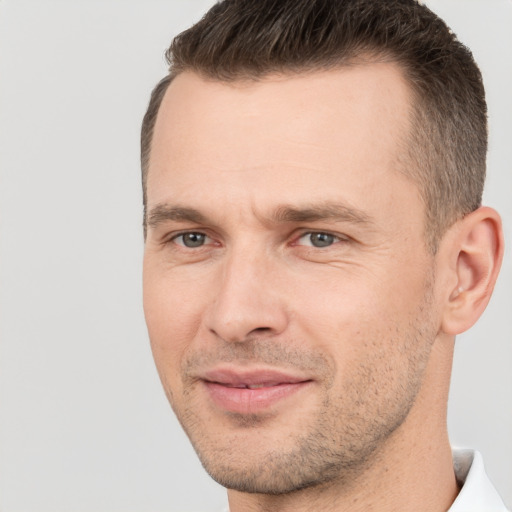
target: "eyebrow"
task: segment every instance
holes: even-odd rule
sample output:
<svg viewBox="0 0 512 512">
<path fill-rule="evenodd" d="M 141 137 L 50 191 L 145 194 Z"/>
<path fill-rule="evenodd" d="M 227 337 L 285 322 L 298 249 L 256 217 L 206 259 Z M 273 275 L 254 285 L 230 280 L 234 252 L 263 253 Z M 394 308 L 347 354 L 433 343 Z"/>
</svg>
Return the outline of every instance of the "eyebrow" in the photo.
<svg viewBox="0 0 512 512">
<path fill-rule="evenodd" d="M 296 222 L 335 221 L 333 222 L 348 222 L 358 224 L 372 224 L 373 220 L 368 214 L 359 209 L 337 203 L 324 203 L 317 205 L 305 205 L 304 207 L 298 208 L 292 206 L 284 205 L 277 208 L 272 216 L 272 220 L 277 223 Z"/>
<path fill-rule="evenodd" d="M 282 205 L 276 208 L 270 217 L 270 223 L 279 224 L 298 222 L 316 222 L 321 221 L 348 222 L 356 224 L 372 224 L 373 220 L 369 215 L 358 209 L 348 206 L 336 203 L 321 203 L 323 204 L 307 205 L 300 207 L 295 207 L 287 205 Z M 208 218 L 198 210 L 193 208 L 178 206 L 173 206 L 165 203 L 154 206 L 148 215 L 147 224 L 149 227 L 154 228 L 167 221 L 189 222 L 203 224 L 208 222 Z"/>
<path fill-rule="evenodd" d="M 152 209 L 148 215 L 147 224 L 150 227 L 154 228 L 160 224 L 167 221 L 176 221 L 202 223 L 206 222 L 206 218 L 202 213 L 195 209 L 191 208 L 176 206 L 172 206 L 165 204 L 159 204 Z"/>
</svg>

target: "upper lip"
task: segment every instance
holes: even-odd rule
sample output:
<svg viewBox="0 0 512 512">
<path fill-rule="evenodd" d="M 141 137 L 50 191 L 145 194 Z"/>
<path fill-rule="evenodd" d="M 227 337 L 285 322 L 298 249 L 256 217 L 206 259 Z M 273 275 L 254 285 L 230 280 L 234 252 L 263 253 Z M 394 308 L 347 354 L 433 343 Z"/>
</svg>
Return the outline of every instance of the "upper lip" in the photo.
<svg viewBox="0 0 512 512">
<path fill-rule="evenodd" d="M 298 375 L 294 375 L 284 371 L 272 369 L 238 369 L 219 368 L 206 371 L 202 373 L 200 378 L 205 381 L 224 385 L 230 387 L 242 387 L 263 386 L 267 387 L 285 384 L 295 384 L 312 380 L 310 378 Z"/>
</svg>

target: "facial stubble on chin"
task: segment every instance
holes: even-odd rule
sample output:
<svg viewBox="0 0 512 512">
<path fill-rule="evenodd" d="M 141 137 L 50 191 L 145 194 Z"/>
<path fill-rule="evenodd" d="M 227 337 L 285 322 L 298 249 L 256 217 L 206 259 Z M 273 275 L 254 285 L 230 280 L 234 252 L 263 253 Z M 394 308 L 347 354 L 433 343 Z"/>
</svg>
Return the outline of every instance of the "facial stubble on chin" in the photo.
<svg viewBox="0 0 512 512">
<path fill-rule="evenodd" d="M 356 375 L 342 391 L 343 397 L 332 395 L 337 366 L 323 354 L 310 350 L 298 350 L 277 343 L 273 340 L 257 339 L 238 344 L 224 344 L 206 352 L 191 354 L 182 365 L 183 396 L 182 407 L 174 407 L 179 420 L 190 439 L 203 465 L 212 478 L 225 487 L 242 492 L 281 495 L 316 486 L 323 486 L 335 482 L 348 485 L 373 463 L 381 446 L 405 420 L 420 388 L 432 341 L 435 337 L 434 330 L 425 316 L 430 312 L 427 299 L 420 309 L 422 318 L 408 329 L 409 358 L 400 396 L 393 397 L 396 402 L 383 404 L 380 411 L 371 404 L 372 396 L 360 391 L 372 388 L 374 362 L 370 357 L 368 364 L 360 366 Z M 194 401 L 194 370 L 203 366 L 221 362 L 258 363 L 305 371 L 318 377 L 322 390 L 316 413 L 309 414 L 296 430 L 290 429 L 283 439 L 272 439 L 272 415 L 246 415 L 231 413 L 224 418 L 230 425 L 229 431 L 213 434 L 214 428 L 197 411 Z M 249 445 L 266 437 L 269 443 L 259 451 Z"/>
</svg>

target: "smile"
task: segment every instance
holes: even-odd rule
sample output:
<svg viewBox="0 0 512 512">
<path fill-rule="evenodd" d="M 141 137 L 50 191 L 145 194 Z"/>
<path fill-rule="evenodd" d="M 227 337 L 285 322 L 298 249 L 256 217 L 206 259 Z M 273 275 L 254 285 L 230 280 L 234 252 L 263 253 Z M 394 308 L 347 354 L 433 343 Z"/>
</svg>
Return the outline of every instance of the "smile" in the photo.
<svg viewBox="0 0 512 512">
<path fill-rule="evenodd" d="M 221 411 L 242 414 L 253 414 L 269 412 L 281 404 L 287 402 L 294 395 L 303 390 L 311 384 L 312 380 L 297 376 L 292 376 L 279 372 L 266 370 L 262 371 L 241 371 L 216 370 L 206 373 L 202 381 L 212 404 Z"/>
</svg>

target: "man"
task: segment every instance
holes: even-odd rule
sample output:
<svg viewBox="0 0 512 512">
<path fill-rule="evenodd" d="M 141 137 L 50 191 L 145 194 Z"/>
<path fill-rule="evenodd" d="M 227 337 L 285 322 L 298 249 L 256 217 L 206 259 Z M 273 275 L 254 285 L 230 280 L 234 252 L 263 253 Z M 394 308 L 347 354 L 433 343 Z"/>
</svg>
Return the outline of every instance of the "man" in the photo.
<svg viewBox="0 0 512 512">
<path fill-rule="evenodd" d="M 414 0 L 228 0 L 215 5 L 201 21 L 175 39 L 167 54 L 171 71 L 154 90 L 142 128 L 142 162 L 145 212 L 144 308 L 155 361 L 168 399 L 210 476 L 227 488 L 231 512 L 254 510 L 501 511 L 506 509 L 487 479 L 478 453 L 451 451 L 446 428 L 446 408 L 455 336 L 475 323 L 490 298 L 504 251 L 500 219 L 494 210 L 481 206 L 486 150 L 486 106 L 480 73 L 471 55 L 439 18 Z"/>
</svg>

